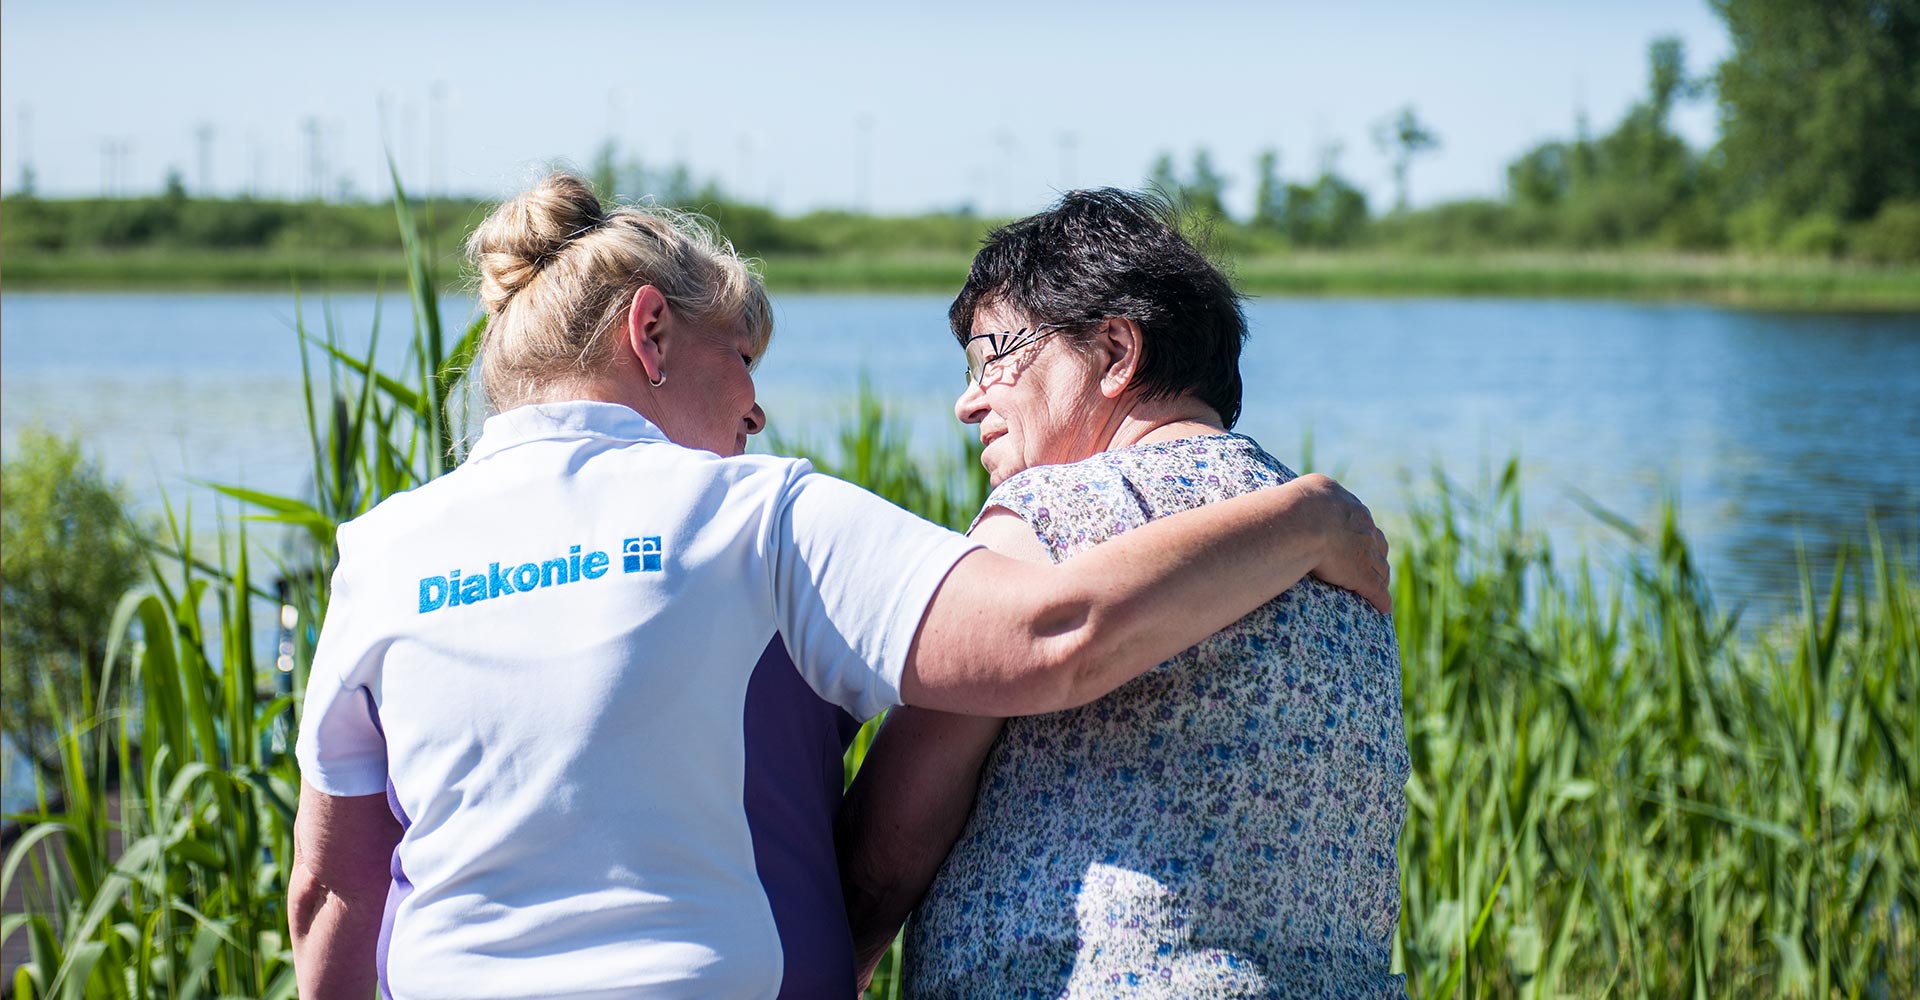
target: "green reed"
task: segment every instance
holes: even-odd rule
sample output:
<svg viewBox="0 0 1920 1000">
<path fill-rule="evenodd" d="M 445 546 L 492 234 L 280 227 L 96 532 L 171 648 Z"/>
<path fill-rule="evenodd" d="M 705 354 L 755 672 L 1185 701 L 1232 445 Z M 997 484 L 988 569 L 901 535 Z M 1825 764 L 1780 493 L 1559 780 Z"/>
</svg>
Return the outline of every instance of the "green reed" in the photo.
<svg viewBox="0 0 1920 1000">
<path fill-rule="evenodd" d="M 1600 576 L 1584 560 L 1561 570 L 1547 544 L 1522 524 L 1516 471 L 1512 465 L 1481 503 L 1442 482 L 1412 509 L 1396 567 L 1396 609 L 1413 775 L 1401 845 L 1404 902 L 1397 950 L 1415 996 L 1695 995 L 1908 996 L 1920 989 L 1914 920 L 1920 909 L 1920 781 L 1920 597 L 1907 564 L 1876 539 L 1862 559 L 1804 573 L 1799 612 L 1748 639 L 1716 605 L 1668 506 L 1621 571 Z"/>
<path fill-rule="evenodd" d="M 1413 995 L 1547 998 L 1561 995 L 1893 997 L 1919 993 L 1920 823 L 1920 591 L 1903 556 L 1875 540 L 1862 554 L 1804 572 L 1798 611 L 1764 627 L 1742 626 L 1716 604 L 1669 509 L 1618 567 L 1561 562 L 1524 520 L 1513 466 L 1476 492 L 1439 480 L 1416 492 L 1396 542 L 1396 597 L 1412 775 L 1400 848 L 1404 905 L 1394 952 Z M 301 499 L 220 486 L 259 519 L 295 532 L 301 554 L 278 568 L 293 621 L 288 694 L 277 694 L 275 665 L 255 659 L 253 614 L 280 604 L 258 584 L 243 524 L 198 558 L 190 518 L 173 520 L 152 547 L 151 580 L 101 626 L 113 639 L 90 712 L 66 725 L 65 757 L 0 870 L 0 882 L 28 884 L 28 907 L 5 915 L 0 934 L 25 936 L 31 958 L 10 984 L 18 997 L 290 997 L 294 991 L 284 909 L 298 781 L 290 725 L 303 691 L 313 631 L 325 615 L 336 525 L 451 468 L 461 459 L 465 386 L 479 328 L 448 341 L 439 325 L 434 259 L 409 236 L 410 352 L 395 371 L 340 348 L 330 319 L 302 336 L 315 496 Z M 898 415 L 864 384 L 838 436 L 819 449 L 779 444 L 942 523 L 964 525 L 985 496 L 976 444 L 922 457 Z M 897 944 L 868 996 L 899 995 Z M 846 758 L 849 776 L 864 757 L 869 728 Z M 404 198 L 396 206 L 403 235 L 416 231 Z"/>
<path fill-rule="evenodd" d="M 27 881 L 24 912 L 5 914 L 0 936 L 25 935 L 30 957 L 9 983 L 16 997 L 291 997 L 295 991 L 285 909 L 298 779 L 290 724 L 303 694 L 314 635 L 326 609 L 336 527 L 386 498 L 452 469 L 460 458 L 459 391 L 479 338 L 477 323 L 449 347 L 441 331 L 433 266 L 403 195 L 394 203 L 406 250 L 412 313 L 411 349 L 399 371 L 383 372 L 375 365 L 379 319 L 364 357 L 341 351 L 329 311 L 318 332 L 299 326 L 314 489 L 313 499 L 271 495 L 235 486 L 214 487 L 254 511 L 249 520 L 277 523 L 297 533 L 299 556 L 279 568 L 285 599 L 258 586 L 244 525 L 217 540 L 212 563 L 197 553 L 191 519 L 168 516 L 168 529 L 149 544 L 149 584 L 126 597 L 112 621 L 100 623 L 111 638 L 92 713 L 67 723 L 62 772 L 23 819 L 26 827 L 0 869 L 0 888 Z M 279 611 L 293 640 L 271 666 L 255 660 L 253 612 L 268 606 Z M 287 671 L 291 691 L 278 695 L 275 674 Z M 116 776 L 96 785 L 86 774 Z"/>
</svg>

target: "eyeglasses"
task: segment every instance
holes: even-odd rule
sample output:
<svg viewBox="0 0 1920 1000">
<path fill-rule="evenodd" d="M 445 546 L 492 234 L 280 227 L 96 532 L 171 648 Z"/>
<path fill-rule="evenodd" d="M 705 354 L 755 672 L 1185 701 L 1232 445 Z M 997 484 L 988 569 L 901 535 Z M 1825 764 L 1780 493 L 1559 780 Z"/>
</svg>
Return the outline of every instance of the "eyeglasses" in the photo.
<svg viewBox="0 0 1920 1000">
<path fill-rule="evenodd" d="M 1042 324 L 1014 331 L 980 334 L 969 337 L 963 346 L 967 359 L 966 384 L 970 387 L 980 382 L 988 366 L 1013 353 L 1032 345 L 1066 328 L 1058 325 Z"/>
</svg>

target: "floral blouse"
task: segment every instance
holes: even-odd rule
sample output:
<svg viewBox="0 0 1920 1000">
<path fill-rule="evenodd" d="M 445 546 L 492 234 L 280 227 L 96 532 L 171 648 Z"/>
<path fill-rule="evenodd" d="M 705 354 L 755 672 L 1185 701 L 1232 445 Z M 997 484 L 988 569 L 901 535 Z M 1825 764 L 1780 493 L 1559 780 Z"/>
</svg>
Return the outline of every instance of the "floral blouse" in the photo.
<svg viewBox="0 0 1920 1000">
<path fill-rule="evenodd" d="M 915 998 L 1264 997 L 1404 997 L 1402 978 L 1389 970 L 1400 897 L 1395 841 L 1403 821 L 1409 763 L 1402 716 L 1399 657 L 1391 620 L 1350 593 L 1309 578 L 1243 619 L 1093 704 L 1060 713 L 1010 719 L 986 763 L 971 820 L 907 929 L 905 972 L 908 995 Z M 1076 464 L 1034 467 L 1005 481 L 987 501 L 1025 519 L 1056 562 L 1155 518 L 1289 480 L 1294 475 L 1245 436 L 1227 434 L 1180 439 L 1105 452 Z"/>
</svg>

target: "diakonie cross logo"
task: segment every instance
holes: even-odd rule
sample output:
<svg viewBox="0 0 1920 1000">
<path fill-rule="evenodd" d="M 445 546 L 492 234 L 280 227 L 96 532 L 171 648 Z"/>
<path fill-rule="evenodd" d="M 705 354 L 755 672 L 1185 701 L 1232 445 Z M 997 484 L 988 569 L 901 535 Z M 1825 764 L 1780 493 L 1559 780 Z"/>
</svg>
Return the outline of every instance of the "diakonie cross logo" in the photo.
<svg viewBox="0 0 1920 1000">
<path fill-rule="evenodd" d="M 515 565 L 491 562 L 486 572 L 453 570 L 445 575 L 430 575 L 419 579 L 419 613 L 424 614 L 446 608 L 468 605 L 544 588 L 600 579 L 608 573 L 612 561 L 607 551 L 584 551 L 581 545 L 571 545 L 567 553 L 539 562 L 527 562 Z M 620 549 L 623 574 L 664 572 L 664 549 L 660 535 L 624 539 Z"/>
</svg>

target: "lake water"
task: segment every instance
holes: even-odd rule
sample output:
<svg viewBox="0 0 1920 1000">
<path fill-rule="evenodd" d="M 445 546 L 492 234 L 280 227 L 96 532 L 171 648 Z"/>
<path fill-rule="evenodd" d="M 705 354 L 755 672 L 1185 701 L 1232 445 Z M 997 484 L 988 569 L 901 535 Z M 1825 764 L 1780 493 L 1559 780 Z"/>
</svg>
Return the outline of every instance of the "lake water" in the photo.
<svg viewBox="0 0 1920 1000">
<path fill-rule="evenodd" d="M 1771 314 L 1699 306 L 1570 301 L 1280 299 L 1248 303 L 1252 335 L 1242 366 L 1248 393 L 1240 428 L 1297 468 L 1309 433 L 1317 468 L 1338 475 L 1392 525 L 1397 511 L 1429 488 L 1433 467 L 1470 486 L 1514 455 L 1521 459 L 1528 512 L 1561 543 L 1608 549 L 1616 539 L 1573 499 L 1582 493 L 1637 522 L 1649 523 L 1663 494 L 1674 494 L 1717 594 L 1762 616 L 1790 601 L 1801 551 L 1818 565 L 1845 542 L 1862 540 L 1871 517 L 1913 557 L 1920 534 L 1920 317 Z M 6 294 L 0 300 L 0 437 L 9 448 L 21 428 L 34 424 L 81 435 L 111 473 L 127 480 L 138 503 L 156 509 L 163 492 L 210 526 L 214 495 L 195 481 L 237 482 L 277 493 L 309 489 L 296 317 L 316 332 L 331 323 L 347 350 L 363 350 L 379 316 L 383 357 L 398 364 L 412 323 L 405 297 L 356 294 L 296 302 L 290 294 Z M 944 296 L 789 295 L 776 299 L 777 333 L 757 381 L 774 430 L 820 441 L 836 426 L 863 372 L 913 420 L 917 444 L 952 449 L 959 432 L 950 409 L 964 363 L 946 329 Z M 442 304 L 449 331 L 465 328 L 473 302 L 452 296 Z M 7 767 L 10 787 L 25 769 Z"/>
<path fill-rule="evenodd" d="M 1437 464 L 1468 485 L 1517 454 L 1531 512 L 1558 537 L 1601 544 L 1608 533 L 1572 499 L 1577 491 L 1644 523 L 1670 490 L 1721 594 L 1762 604 L 1792 588 L 1801 546 L 1816 560 L 1863 533 L 1870 515 L 1897 538 L 1920 535 L 1920 318 L 1915 315 L 1778 315 L 1695 305 L 1476 299 L 1257 299 L 1247 306 L 1252 335 L 1244 360 L 1246 410 L 1239 426 L 1287 463 L 1299 464 L 1309 435 L 1316 466 L 1339 476 L 1390 521 Z M 384 358 L 398 364 L 412 327 L 408 299 L 357 294 L 296 302 L 291 294 L 8 294 L 0 299 L 0 433 L 9 444 L 27 423 L 79 434 L 145 505 L 156 505 L 162 491 L 205 512 L 214 505 L 198 479 L 297 493 L 308 487 L 296 318 L 316 333 L 329 323 L 350 351 L 364 348 L 379 317 Z M 963 365 L 948 333 L 942 296 L 780 296 L 777 335 L 757 377 L 763 406 L 780 434 L 820 440 L 837 424 L 863 371 L 908 415 L 922 448 L 952 447 L 959 430 L 949 411 Z M 448 330 L 466 328 L 471 299 L 448 298 L 443 307 Z"/>
<path fill-rule="evenodd" d="M 1341 477 L 1389 522 L 1438 467 L 1469 486 L 1513 455 L 1520 457 L 1530 512 L 1560 540 L 1603 545 L 1612 536 L 1573 499 L 1580 492 L 1642 524 L 1651 521 L 1663 493 L 1673 493 L 1719 594 L 1764 605 L 1791 591 L 1801 549 L 1817 560 L 1863 535 L 1870 516 L 1896 538 L 1920 536 L 1920 316 L 1772 314 L 1700 306 L 1576 301 L 1278 299 L 1248 302 L 1251 337 L 1242 366 L 1248 393 L 1240 428 L 1295 465 L 1310 433 L 1315 466 Z M 412 325 L 406 298 L 353 294 L 295 302 L 291 294 L 6 294 L 0 297 L 0 434 L 8 444 L 29 423 L 78 434 L 151 507 L 164 491 L 206 513 L 213 497 L 193 480 L 235 482 L 278 493 L 308 489 L 296 315 L 314 332 L 331 323 L 346 349 L 363 350 L 379 315 L 383 356 L 398 364 Z M 757 380 L 773 429 L 792 437 L 822 439 L 837 423 L 863 372 L 912 419 L 922 448 L 951 448 L 959 432 L 949 408 L 964 364 L 946 329 L 944 296 L 787 295 L 776 299 L 777 333 Z M 448 330 L 465 328 L 472 300 L 450 296 L 442 305 Z"/>
</svg>

